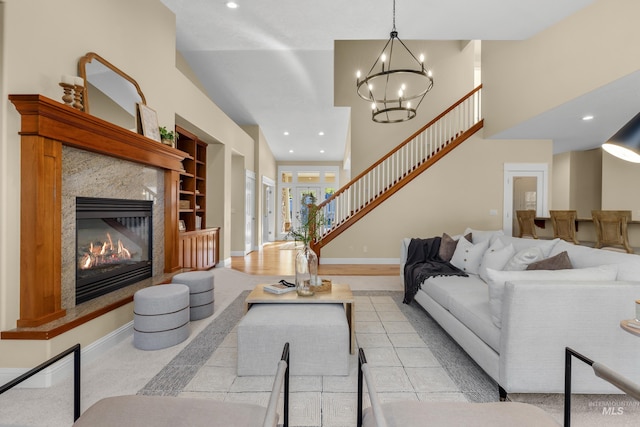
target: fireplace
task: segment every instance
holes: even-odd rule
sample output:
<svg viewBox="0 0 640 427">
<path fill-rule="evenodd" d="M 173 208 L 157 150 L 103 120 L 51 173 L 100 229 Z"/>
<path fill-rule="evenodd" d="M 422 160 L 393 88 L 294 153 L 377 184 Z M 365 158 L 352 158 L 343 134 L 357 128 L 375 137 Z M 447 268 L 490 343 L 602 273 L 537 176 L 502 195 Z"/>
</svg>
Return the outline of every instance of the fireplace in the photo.
<svg viewBox="0 0 640 427">
<path fill-rule="evenodd" d="M 137 282 L 152 277 L 152 201 L 79 197 L 76 197 L 76 305 Z"/>
</svg>

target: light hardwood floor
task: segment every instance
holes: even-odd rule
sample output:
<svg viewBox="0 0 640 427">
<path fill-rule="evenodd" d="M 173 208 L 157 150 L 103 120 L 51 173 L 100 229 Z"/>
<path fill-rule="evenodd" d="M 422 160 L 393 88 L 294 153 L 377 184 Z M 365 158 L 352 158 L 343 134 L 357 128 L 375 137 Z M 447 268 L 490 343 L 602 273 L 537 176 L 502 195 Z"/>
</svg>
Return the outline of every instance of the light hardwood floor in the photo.
<svg viewBox="0 0 640 427">
<path fill-rule="evenodd" d="M 262 249 L 253 252 L 243 257 L 232 257 L 232 269 L 255 275 L 295 275 L 294 264 L 296 252 L 293 242 L 284 242 L 280 241 L 267 244 Z M 318 274 L 330 275 L 394 276 L 399 274 L 399 264 L 332 264 L 326 265 L 320 264 Z"/>
</svg>

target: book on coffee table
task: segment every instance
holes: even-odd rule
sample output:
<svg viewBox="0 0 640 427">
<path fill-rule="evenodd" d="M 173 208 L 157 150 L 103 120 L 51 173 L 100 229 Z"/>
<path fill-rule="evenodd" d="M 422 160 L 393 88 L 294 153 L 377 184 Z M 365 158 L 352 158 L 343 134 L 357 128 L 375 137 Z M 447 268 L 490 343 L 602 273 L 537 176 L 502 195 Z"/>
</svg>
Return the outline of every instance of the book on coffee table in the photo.
<svg viewBox="0 0 640 427">
<path fill-rule="evenodd" d="M 264 286 L 264 291 L 276 294 L 283 294 L 288 292 L 295 291 L 295 286 L 287 286 L 283 284 L 279 283 L 275 284 L 269 284 Z"/>
</svg>

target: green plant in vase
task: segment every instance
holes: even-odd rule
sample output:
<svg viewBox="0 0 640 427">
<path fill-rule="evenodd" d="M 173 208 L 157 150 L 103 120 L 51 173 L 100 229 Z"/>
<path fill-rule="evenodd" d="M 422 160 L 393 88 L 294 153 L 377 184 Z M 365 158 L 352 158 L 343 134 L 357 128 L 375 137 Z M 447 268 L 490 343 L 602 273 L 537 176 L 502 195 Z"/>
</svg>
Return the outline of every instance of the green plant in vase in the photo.
<svg viewBox="0 0 640 427">
<path fill-rule="evenodd" d="M 299 227 L 290 229 L 289 236 L 296 241 L 300 241 L 305 245 L 297 252 L 295 260 L 295 279 L 297 294 L 303 296 L 309 296 L 314 294 L 314 287 L 323 285 L 317 274 L 318 268 L 318 260 L 317 255 L 311 248 L 310 243 L 316 239 L 325 223 L 322 211 L 318 209 L 315 204 L 304 204 L 309 198 L 303 194 L 303 205 L 307 208 L 303 213 L 297 217 L 299 223 Z"/>
</svg>

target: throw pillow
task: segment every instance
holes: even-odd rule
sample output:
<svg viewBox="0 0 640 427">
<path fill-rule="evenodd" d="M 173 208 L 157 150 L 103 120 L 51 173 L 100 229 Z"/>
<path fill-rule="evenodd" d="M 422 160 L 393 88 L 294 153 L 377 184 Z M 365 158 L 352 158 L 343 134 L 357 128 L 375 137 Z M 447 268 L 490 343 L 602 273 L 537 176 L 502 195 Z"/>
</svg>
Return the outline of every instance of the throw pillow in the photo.
<svg viewBox="0 0 640 427">
<path fill-rule="evenodd" d="M 513 244 L 516 251 L 517 252 L 524 249 L 535 246 L 541 249 L 545 257 L 552 255 L 551 252 L 561 240 L 557 238 L 552 240 L 542 239 L 538 239 L 522 238 L 507 236 L 498 236 L 497 238 L 504 243 L 505 246 L 509 244 Z"/>
<path fill-rule="evenodd" d="M 487 273 L 487 269 L 490 268 L 498 271 L 502 270 L 515 253 L 514 245 L 503 246 L 501 241 L 496 241 L 485 253 L 479 268 L 479 275 L 487 284 L 489 280 Z"/>
<path fill-rule="evenodd" d="M 488 268 L 487 273 L 489 280 L 489 302 L 492 321 L 497 327 L 501 327 L 503 295 L 504 295 L 505 283 L 524 280 L 533 281 L 612 281 L 616 279 L 617 273 L 617 266 L 613 265 L 606 265 L 602 266 L 580 269 L 549 271 L 550 270 L 499 271 Z"/>
<path fill-rule="evenodd" d="M 465 236 L 470 233 L 473 235 L 473 240 L 469 240 L 475 244 L 480 243 L 484 241 L 489 241 L 490 246 L 499 236 L 503 236 L 504 234 L 503 230 L 485 230 L 487 231 L 479 230 L 475 230 L 468 227 L 464 232 Z"/>
<path fill-rule="evenodd" d="M 450 261 L 452 265 L 467 273 L 478 274 L 480 265 L 482 258 L 488 247 L 488 240 L 475 245 L 468 241 L 465 237 L 461 237 L 458 242 L 454 253 Z"/>
<path fill-rule="evenodd" d="M 571 269 L 573 268 L 567 252 L 564 251 L 554 256 L 544 259 L 540 261 L 534 262 L 527 266 L 526 270 L 558 270 Z"/>
<path fill-rule="evenodd" d="M 443 261 L 450 262 L 453 255 L 457 246 L 457 244 L 461 236 L 457 236 L 451 237 L 447 233 L 443 233 L 439 250 L 439 256 Z M 468 241 L 472 241 L 472 235 L 470 233 L 464 236 Z"/>
<path fill-rule="evenodd" d="M 538 247 L 528 247 L 530 248 L 523 249 L 517 252 L 507 263 L 502 270 L 513 271 L 522 271 L 526 269 L 528 265 L 534 262 L 539 261 L 544 259 L 544 255 L 542 250 Z"/>
</svg>

